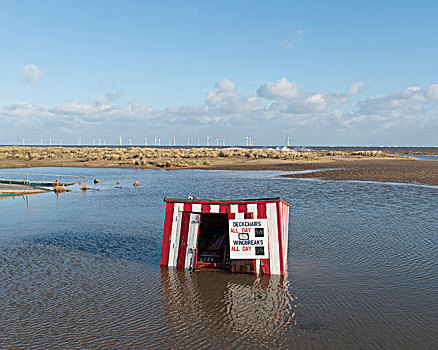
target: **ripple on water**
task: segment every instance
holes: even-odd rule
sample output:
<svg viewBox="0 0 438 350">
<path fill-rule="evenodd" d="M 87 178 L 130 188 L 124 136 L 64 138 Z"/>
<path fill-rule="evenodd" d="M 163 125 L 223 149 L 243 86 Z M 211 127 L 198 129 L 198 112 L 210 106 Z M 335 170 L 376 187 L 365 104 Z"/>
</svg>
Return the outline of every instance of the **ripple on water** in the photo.
<svg viewBox="0 0 438 350">
<path fill-rule="evenodd" d="M 296 180 L 272 178 L 272 174 L 188 171 L 137 171 L 122 169 L 55 169 L 54 172 L 77 172 L 102 181 L 102 191 L 86 193 L 73 192 L 57 197 L 51 194 L 28 198 L 28 202 L 20 200 L 0 201 L 0 301 L 0 347 L 9 349 L 86 348 L 118 349 L 123 348 L 340 348 L 431 348 L 438 342 L 436 324 L 437 304 L 437 189 L 427 187 Z M 183 196 L 189 195 L 209 198 L 282 197 L 292 202 L 288 256 L 288 275 L 283 278 L 265 276 L 256 279 L 252 276 L 221 273 L 193 273 L 159 267 L 164 195 Z M 138 188 L 114 189 L 111 184 L 118 180 L 125 184 L 138 180 L 145 186 Z"/>
</svg>

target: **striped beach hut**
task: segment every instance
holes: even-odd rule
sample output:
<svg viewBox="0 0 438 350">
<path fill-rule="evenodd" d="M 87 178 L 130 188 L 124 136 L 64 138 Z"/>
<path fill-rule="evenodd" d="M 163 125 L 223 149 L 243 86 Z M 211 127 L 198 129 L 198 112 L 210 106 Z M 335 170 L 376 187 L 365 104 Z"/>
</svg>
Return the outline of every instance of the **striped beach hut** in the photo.
<svg viewBox="0 0 438 350">
<path fill-rule="evenodd" d="M 165 197 L 166 204 L 160 265 L 197 270 L 220 269 L 246 273 L 284 275 L 286 269 L 288 240 L 289 203 L 280 198 L 229 200 L 218 200 L 189 198 L 181 199 Z"/>
</svg>

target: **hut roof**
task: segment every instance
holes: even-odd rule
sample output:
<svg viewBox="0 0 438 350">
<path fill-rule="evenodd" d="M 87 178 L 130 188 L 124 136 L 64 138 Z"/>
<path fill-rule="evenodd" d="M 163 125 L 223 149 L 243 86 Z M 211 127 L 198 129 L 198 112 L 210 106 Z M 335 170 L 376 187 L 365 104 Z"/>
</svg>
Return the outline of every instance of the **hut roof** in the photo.
<svg viewBox="0 0 438 350">
<path fill-rule="evenodd" d="M 166 202 L 186 203 L 205 204 L 228 204 L 251 203 L 256 203 L 279 202 L 279 201 L 284 203 L 290 207 L 292 205 L 286 201 L 279 197 L 272 198 L 250 199 L 226 199 L 222 200 L 212 199 L 187 198 L 183 199 L 179 198 L 165 197 L 164 200 Z"/>
</svg>

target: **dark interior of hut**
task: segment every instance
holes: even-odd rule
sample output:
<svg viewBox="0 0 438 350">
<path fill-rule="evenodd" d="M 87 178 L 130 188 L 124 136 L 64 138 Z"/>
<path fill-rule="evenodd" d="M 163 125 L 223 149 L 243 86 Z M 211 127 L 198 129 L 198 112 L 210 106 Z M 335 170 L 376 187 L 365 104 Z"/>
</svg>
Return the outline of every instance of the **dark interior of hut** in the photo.
<svg viewBox="0 0 438 350">
<path fill-rule="evenodd" d="M 228 214 L 202 214 L 200 224 L 198 245 L 197 268 L 200 269 L 212 269 L 231 270 L 231 265 L 229 247 L 229 239 Z"/>
</svg>

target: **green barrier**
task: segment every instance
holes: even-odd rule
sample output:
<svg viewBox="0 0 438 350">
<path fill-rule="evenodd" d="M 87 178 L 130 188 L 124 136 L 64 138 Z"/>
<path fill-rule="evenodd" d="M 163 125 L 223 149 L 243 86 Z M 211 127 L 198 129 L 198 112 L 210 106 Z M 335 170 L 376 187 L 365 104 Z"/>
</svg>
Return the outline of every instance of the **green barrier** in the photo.
<svg viewBox="0 0 438 350">
<path fill-rule="evenodd" d="M 0 194 L 0 197 L 4 197 L 17 196 L 21 196 L 24 194 L 22 193 L 2 193 L 4 194 Z"/>
</svg>

